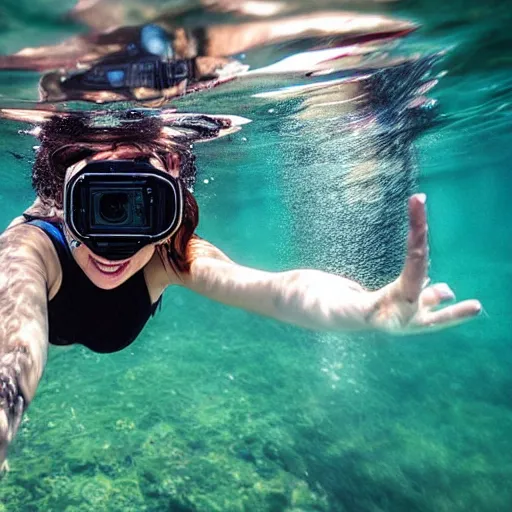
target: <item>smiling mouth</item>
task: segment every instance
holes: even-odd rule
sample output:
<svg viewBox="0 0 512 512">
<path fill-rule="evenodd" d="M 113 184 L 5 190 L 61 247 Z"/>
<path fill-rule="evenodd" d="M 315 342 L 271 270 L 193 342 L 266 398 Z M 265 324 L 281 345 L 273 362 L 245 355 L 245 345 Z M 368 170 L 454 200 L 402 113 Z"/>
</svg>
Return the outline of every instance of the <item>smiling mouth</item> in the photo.
<svg viewBox="0 0 512 512">
<path fill-rule="evenodd" d="M 115 277 L 121 274 L 125 270 L 129 263 L 129 261 L 119 264 L 106 264 L 102 263 L 91 257 L 90 258 L 96 269 L 100 271 L 103 275 L 107 275 L 110 277 Z"/>
</svg>

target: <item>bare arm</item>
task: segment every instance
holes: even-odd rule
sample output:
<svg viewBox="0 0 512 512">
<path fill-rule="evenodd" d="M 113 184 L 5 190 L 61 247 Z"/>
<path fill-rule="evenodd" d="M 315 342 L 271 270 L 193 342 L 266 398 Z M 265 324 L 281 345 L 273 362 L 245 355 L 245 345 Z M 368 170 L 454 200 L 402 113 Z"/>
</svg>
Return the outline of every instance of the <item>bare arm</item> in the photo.
<svg viewBox="0 0 512 512">
<path fill-rule="evenodd" d="M 355 282 L 336 275 L 314 270 L 298 270 L 276 273 L 264 272 L 235 264 L 219 250 L 204 241 L 194 241 L 200 247 L 192 252 L 196 255 L 188 274 L 176 274 L 169 284 L 180 284 L 214 300 L 272 317 L 292 324 L 317 330 L 349 330 L 376 329 L 398 334 L 413 333 L 445 327 L 456 324 L 475 316 L 481 311 L 481 304 L 475 300 L 469 300 L 438 309 L 442 302 L 456 298 L 450 288 L 443 283 L 425 287 L 428 265 L 427 227 L 424 196 L 416 195 L 411 198 L 409 204 L 410 225 L 406 259 L 402 273 L 397 280 L 376 291 L 367 291 Z"/>
<path fill-rule="evenodd" d="M 14 436 L 19 426 L 23 412 L 33 398 L 39 381 L 42 375 L 47 356 L 48 336 L 47 305 L 47 273 L 43 257 L 45 245 L 44 234 L 32 226 L 17 226 L 3 233 L 0 237 L 0 428 L 0 469 L 5 461 L 8 444 Z"/>
<path fill-rule="evenodd" d="M 371 295 L 356 283 L 342 277 L 315 270 L 301 269 L 275 273 L 262 271 L 242 266 L 226 259 L 221 251 L 211 246 L 209 257 L 199 257 L 194 260 L 190 273 L 181 276 L 183 286 L 211 299 L 232 306 L 237 307 L 295 325 L 316 330 L 361 329 L 368 327 L 366 318 L 371 309 Z"/>
</svg>

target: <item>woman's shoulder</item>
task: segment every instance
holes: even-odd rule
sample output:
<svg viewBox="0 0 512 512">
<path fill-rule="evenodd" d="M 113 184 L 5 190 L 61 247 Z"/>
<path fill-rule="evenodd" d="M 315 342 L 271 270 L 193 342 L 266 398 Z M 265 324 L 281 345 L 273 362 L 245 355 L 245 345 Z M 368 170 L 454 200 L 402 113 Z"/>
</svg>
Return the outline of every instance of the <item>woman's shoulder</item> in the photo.
<svg viewBox="0 0 512 512">
<path fill-rule="evenodd" d="M 12 228 L 13 227 L 23 224 L 27 222 L 27 218 L 25 216 L 21 215 L 22 216 L 15 217 L 9 224 L 6 229 L 6 231 Z"/>
<path fill-rule="evenodd" d="M 23 216 L 19 216 L 12 220 L 6 229 L 0 236 L 0 260 L 16 258 L 18 262 L 25 260 L 28 264 L 33 263 L 39 266 L 41 271 L 44 272 L 50 293 L 51 299 L 60 286 L 62 278 L 62 273 L 61 266 L 57 252 L 52 242 L 47 234 L 40 228 L 27 222 L 27 218 Z"/>
<path fill-rule="evenodd" d="M 39 227 L 31 224 L 29 221 L 36 220 L 46 221 L 52 223 L 58 223 L 59 219 L 57 210 L 45 204 L 37 197 L 33 204 L 25 210 L 23 214 L 14 218 L 9 224 L 1 236 L 5 240 L 9 240 L 14 243 L 17 239 L 19 244 L 32 245 L 35 240 L 41 244 L 36 247 L 45 252 L 54 247 L 48 235 Z"/>
<path fill-rule="evenodd" d="M 28 222 L 25 217 L 17 217 L 12 221 L 0 236 L 1 243 L 0 250 L 7 248 L 15 249 L 16 248 L 22 249 L 23 248 L 30 250 L 34 253 L 40 255 L 44 258 L 51 256 L 47 253 L 52 249 L 56 253 L 50 238 L 41 228 Z"/>
</svg>

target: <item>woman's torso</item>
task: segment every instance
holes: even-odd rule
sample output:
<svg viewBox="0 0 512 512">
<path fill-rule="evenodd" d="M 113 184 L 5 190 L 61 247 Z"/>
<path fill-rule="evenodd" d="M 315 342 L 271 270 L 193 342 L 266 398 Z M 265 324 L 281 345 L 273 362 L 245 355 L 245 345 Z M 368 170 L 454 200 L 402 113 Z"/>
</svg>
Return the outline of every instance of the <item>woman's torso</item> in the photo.
<svg viewBox="0 0 512 512">
<path fill-rule="evenodd" d="M 162 264 L 156 251 L 147 265 L 119 286 L 111 290 L 104 290 L 95 286 L 77 264 L 72 255 L 65 239 L 61 225 L 54 220 L 48 222 L 41 219 L 26 224 L 28 236 L 37 236 L 46 247 L 42 247 L 48 280 L 48 300 L 49 342 L 58 345 L 82 344 L 97 352 L 114 352 L 124 348 L 134 341 L 150 317 L 155 314 L 164 288 L 161 277 Z M 16 229 L 17 225 L 28 222 L 22 217 L 14 220 L 7 229 Z M 43 238 L 38 231 L 44 232 Z"/>
</svg>

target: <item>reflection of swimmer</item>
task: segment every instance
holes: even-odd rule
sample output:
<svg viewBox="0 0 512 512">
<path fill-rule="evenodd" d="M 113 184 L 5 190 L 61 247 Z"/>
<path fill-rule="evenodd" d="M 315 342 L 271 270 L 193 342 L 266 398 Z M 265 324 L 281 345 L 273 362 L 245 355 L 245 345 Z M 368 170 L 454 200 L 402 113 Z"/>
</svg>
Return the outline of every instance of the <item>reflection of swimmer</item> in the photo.
<svg viewBox="0 0 512 512">
<path fill-rule="evenodd" d="M 476 315 L 481 307 L 477 300 L 466 301 L 436 309 L 442 303 L 455 297 L 445 283 L 425 287 L 428 259 L 425 196 L 417 194 L 409 198 L 409 232 L 406 262 L 399 278 L 377 291 L 368 291 L 355 282 L 334 274 L 305 269 L 282 272 L 267 272 L 237 265 L 215 246 L 197 236 L 198 205 L 187 187 L 196 170 L 188 141 L 215 137 L 235 129 L 236 119 L 164 114 L 160 117 L 142 117 L 134 111 L 114 128 L 106 129 L 91 115 L 86 120 L 74 115 L 46 120 L 38 134 L 41 141 L 32 174 L 37 200 L 24 216 L 14 220 L 0 238 L 0 316 L 2 320 L 0 343 L 0 460 L 5 460 L 7 447 L 19 426 L 23 412 L 33 398 L 46 361 L 48 343 L 62 345 L 78 343 L 103 354 L 120 350 L 132 343 L 156 310 L 165 289 L 178 285 L 222 303 L 311 329 L 336 331 L 374 329 L 398 334 L 426 332 L 457 324 Z M 24 111 L 17 116 L 26 120 L 32 115 Z M 16 113 L 3 111 L 5 117 L 16 118 Z"/>
<path fill-rule="evenodd" d="M 359 44 L 364 46 L 377 41 L 381 42 L 400 37 L 414 30 L 415 26 L 411 23 L 386 17 L 340 12 L 317 12 L 310 15 L 299 15 L 276 19 L 248 21 L 237 24 L 221 24 L 189 28 L 177 26 L 175 18 L 164 15 L 155 16 L 153 23 L 137 26 L 122 26 L 105 33 L 94 32 L 72 38 L 58 45 L 36 48 L 26 48 L 13 55 L 0 56 L 0 69 L 28 69 L 46 72 L 40 82 L 40 100 L 47 102 L 82 100 L 100 103 L 129 100 L 144 101 L 167 100 L 188 93 L 216 86 L 244 74 L 249 66 L 232 57 L 244 52 L 264 48 L 268 52 L 271 46 L 273 57 L 301 50 L 342 47 Z"/>
<path fill-rule="evenodd" d="M 342 273 L 373 289 L 378 288 L 399 275 L 403 262 L 403 242 L 407 233 L 407 217 L 406 200 L 417 187 L 418 167 L 416 161 L 414 143 L 421 134 L 436 123 L 435 101 L 425 95 L 438 81 L 432 77 L 432 69 L 439 57 L 437 55 L 406 60 L 345 79 L 311 83 L 296 88 L 284 87 L 257 95 L 277 102 L 294 101 L 295 116 L 285 116 L 277 128 L 287 142 L 291 132 L 300 140 L 300 146 L 295 151 L 281 151 L 281 164 L 275 168 L 283 185 L 284 201 L 296 213 L 292 216 L 293 230 L 298 240 L 299 265 L 305 262 L 313 266 Z M 305 161 L 310 162 L 307 177 L 297 174 L 296 170 Z M 300 240 L 308 240 L 318 250 L 312 256 Z M 326 223 L 324 217 L 311 213 L 319 209 L 329 213 L 330 222 Z M 333 230 L 332 225 L 341 225 L 343 229 Z M 307 195 L 307 204 L 302 200 Z"/>
<path fill-rule="evenodd" d="M 187 42 L 172 37 L 157 25 L 146 25 L 136 30 L 131 30 L 132 40 L 121 45 L 119 51 L 110 52 L 85 67 L 82 63 L 77 69 L 51 71 L 42 76 L 39 84 L 40 100 L 46 102 L 82 100 L 100 103 L 132 100 L 154 106 L 173 98 L 207 87 L 212 87 L 232 78 L 238 72 L 244 71 L 246 67 L 230 59 L 196 55 L 202 51 L 196 46 L 193 33 L 181 34 Z M 188 51 L 184 49 L 185 44 L 193 45 Z"/>
</svg>

